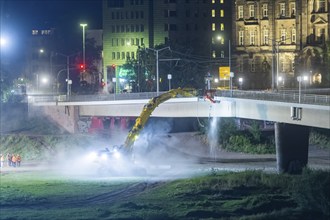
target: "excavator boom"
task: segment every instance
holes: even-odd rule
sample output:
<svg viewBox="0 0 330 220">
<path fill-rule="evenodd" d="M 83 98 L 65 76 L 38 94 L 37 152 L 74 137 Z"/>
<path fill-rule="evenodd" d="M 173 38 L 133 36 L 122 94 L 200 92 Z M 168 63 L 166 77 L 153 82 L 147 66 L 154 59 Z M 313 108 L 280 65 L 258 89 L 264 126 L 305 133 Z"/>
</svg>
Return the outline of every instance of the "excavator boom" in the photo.
<svg viewBox="0 0 330 220">
<path fill-rule="evenodd" d="M 195 89 L 183 88 L 185 89 L 178 88 L 177 89 L 173 89 L 169 91 L 151 99 L 149 101 L 143 108 L 143 109 L 139 117 L 137 118 L 135 123 L 133 127 L 130 131 L 128 135 L 124 144 L 124 146 L 130 153 L 132 149 L 132 147 L 139 134 L 147 122 L 152 113 L 158 106 L 160 104 L 170 99 L 178 96 L 179 95 L 185 97 L 192 97 L 197 95 L 197 91 Z"/>
</svg>

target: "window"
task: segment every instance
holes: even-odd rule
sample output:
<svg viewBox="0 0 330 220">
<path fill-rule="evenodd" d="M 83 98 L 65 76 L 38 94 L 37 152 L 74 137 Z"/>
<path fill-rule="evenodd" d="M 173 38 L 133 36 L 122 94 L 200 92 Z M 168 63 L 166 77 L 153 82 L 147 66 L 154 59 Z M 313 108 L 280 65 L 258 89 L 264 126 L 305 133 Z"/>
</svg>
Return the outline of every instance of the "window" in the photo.
<svg viewBox="0 0 330 220">
<path fill-rule="evenodd" d="M 121 41 L 121 46 L 124 46 L 125 44 L 125 39 L 122 38 Z"/>
<path fill-rule="evenodd" d="M 238 19 L 243 19 L 243 14 L 244 16 L 243 11 L 243 6 L 238 6 Z"/>
<path fill-rule="evenodd" d="M 324 0 L 318 0 L 317 3 L 317 12 L 326 12 L 326 1 Z"/>
<path fill-rule="evenodd" d="M 139 46 L 140 45 L 139 42 L 139 38 L 136 38 L 136 45 Z"/>
<path fill-rule="evenodd" d="M 263 14 L 262 14 L 264 18 L 268 17 L 268 4 L 263 4 L 262 8 L 263 12 Z"/>
<path fill-rule="evenodd" d="M 225 57 L 224 51 L 222 50 L 221 49 L 221 53 L 220 57 L 223 58 Z"/>
<path fill-rule="evenodd" d="M 239 72 L 243 72 L 243 60 L 239 60 Z"/>
<path fill-rule="evenodd" d="M 251 72 L 255 72 L 255 60 L 251 60 L 250 67 Z"/>
<path fill-rule="evenodd" d="M 212 4 L 215 4 L 215 0 L 212 0 Z"/>
<path fill-rule="evenodd" d="M 243 46 L 244 44 L 244 31 L 239 31 L 239 46 Z"/>
<path fill-rule="evenodd" d="M 129 32 L 130 31 L 129 26 L 130 25 L 126 25 L 126 32 Z"/>
<path fill-rule="evenodd" d="M 141 25 L 141 32 L 144 32 L 144 25 Z"/>
<path fill-rule="evenodd" d="M 250 45 L 253 46 L 255 45 L 255 31 L 250 31 Z"/>
<path fill-rule="evenodd" d="M 224 13 L 225 14 L 223 9 L 221 9 L 220 12 L 220 17 L 224 17 Z"/>
<path fill-rule="evenodd" d="M 284 17 L 285 15 L 285 3 L 280 3 L 280 17 Z"/>
<path fill-rule="evenodd" d="M 212 17 L 215 17 L 215 11 L 216 10 L 212 9 Z"/>
<path fill-rule="evenodd" d="M 286 40 L 286 29 L 281 29 L 281 44 L 285 44 Z"/>
<path fill-rule="evenodd" d="M 32 35 L 38 35 L 38 30 L 32 30 Z"/>
<path fill-rule="evenodd" d="M 215 23 L 212 23 L 212 31 L 215 31 L 216 27 Z"/>
<path fill-rule="evenodd" d="M 325 41 L 325 29 L 323 28 L 319 28 L 317 31 L 317 41 L 320 43 L 324 43 Z"/>
<path fill-rule="evenodd" d="M 220 26 L 220 30 L 223 31 L 224 31 L 225 27 L 224 28 L 224 23 L 221 23 Z"/>
<path fill-rule="evenodd" d="M 293 60 L 295 59 L 291 60 L 291 71 L 294 72 L 295 70 L 295 60 Z"/>
<path fill-rule="evenodd" d="M 296 6 L 294 2 L 290 4 L 290 7 L 291 17 L 295 17 L 296 13 Z"/>
<path fill-rule="evenodd" d="M 176 17 L 177 15 L 177 11 L 169 11 L 169 16 L 172 17 Z"/>
<path fill-rule="evenodd" d="M 220 0 L 220 4 L 224 4 L 224 0 Z"/>
<path fill-rule="evenodd" d="M 120 57 L 120 52 L 117 52 L 117 58 L 119 61 Z"/>
<path fill-rule="evenodd" d="M 294 45 L 296 42 L 296 30 L 294 27 L 292 30 L 292 33 L 291 40 Z"/>
<path fill-rule="evenodd" d="M 115 57 L 115 52 L 112 52 L 112 58 L 114 61 Z"/>
<path fill-rule="evenodd" d="M 269 30 L 268 29 L 264 29 L 263 42 L 264 45 L 268 45 L 269 43 Z"/>
<path fill-rule="evenodd" d="M 177 29 L 177 25 L 175 24 L 170 24 L 169 26 L 169 30 L 172 31 L 176 31 Z"/>
<path fill-rule="evenodd" d="M 250 5 L 249 8 L 249 16 L 250 18 L 254 18 L 255 16 L 255 6 L 254 5 Z"/>
<path fill-rule="evenodd" d="M 125 58 L 125 52 L 122 52 L 121 55 L 121 59 L 124 60 Z"/>
<path fill-rule="evenodd" d="M 130 59 L 130 52 L 126 52 L 126 59 Z"/>
</svg>

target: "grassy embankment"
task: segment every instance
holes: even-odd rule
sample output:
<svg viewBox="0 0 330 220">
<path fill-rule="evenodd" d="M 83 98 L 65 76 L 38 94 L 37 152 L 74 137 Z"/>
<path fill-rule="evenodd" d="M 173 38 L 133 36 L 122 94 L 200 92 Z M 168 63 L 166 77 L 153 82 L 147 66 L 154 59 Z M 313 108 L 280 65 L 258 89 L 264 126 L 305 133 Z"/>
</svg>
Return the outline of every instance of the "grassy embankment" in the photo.
<svg viewBox="0 0 330 220">
<path fill-rule="evenodd" d="M 330 172 L 305 170 L 303 174 L 294 176 L 273 174 L 269 174 L 259 171 L 248 171 L 236 173 L 222 173 L 214 172 L 186 179 L 162 181 L 155 181 L 143 179 L 85 180 L 59 176 L 50 172 L 23 172 L 1 173 L 0 198 L 0 219 L 158 219 L 285 219 L 328 219 L 330 215 L 329 209 L 330 203 Z"/>
</svg>

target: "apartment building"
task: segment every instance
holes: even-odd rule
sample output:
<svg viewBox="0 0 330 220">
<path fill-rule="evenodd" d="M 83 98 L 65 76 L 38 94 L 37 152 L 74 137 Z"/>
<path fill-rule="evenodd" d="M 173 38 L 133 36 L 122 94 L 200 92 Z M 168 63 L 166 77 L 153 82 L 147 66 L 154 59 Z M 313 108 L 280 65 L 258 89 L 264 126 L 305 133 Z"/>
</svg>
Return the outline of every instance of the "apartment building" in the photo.
<svg viewBox="0 0 330 220">
<path fill-rule="evenodd" d="M 229 60 L 228 44 L 231 34 L 231 17 L 230 13 L 231 5 L 231 0 L 161 0 L 157 1 L 149 0 L 103 0 L 103 29 L 104 33 L 103 40 L 104 64 L 104 80 L 110 84 L 114 76 L 113 66 L 120 66 L 126 63 L 128 59 L 137 59 L 137 48 L 154 48 L 160 45 L 169 46 L 174 50 L 183 48 L 194 56 L 207 61 L 219 59 L 219 64 L 213 63 L 210 67 L 216 75 L 220 64 L 221 65 Z"/>
<path fill-rule="evenodd" d="M 283 88 L 294 87 L 297 83 L 297 76 L 304 76 L 305 84 L 312 85 L 322 84 L 322 77 L 326 76 L 328 70 L 326 68 L 326 44 L 329 40 L 329 3 L 325 0 L 235 0 L 232 5 L 233 11 L 232 17 L 233 23 L 233 34 L 235 66 L 235 71 L 240 78 L 244 78 L 245 88 Z"/>
</svg>

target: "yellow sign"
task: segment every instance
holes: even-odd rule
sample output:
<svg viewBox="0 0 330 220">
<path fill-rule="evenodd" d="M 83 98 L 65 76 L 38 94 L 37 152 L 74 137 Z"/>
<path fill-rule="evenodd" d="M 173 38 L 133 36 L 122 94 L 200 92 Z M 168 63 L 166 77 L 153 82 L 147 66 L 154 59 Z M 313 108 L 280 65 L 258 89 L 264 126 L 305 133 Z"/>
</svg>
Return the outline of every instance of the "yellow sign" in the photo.
<svg viewBox="0 0 330 220">
<path fill-rule="evenodd" d="M 219 67 L 219 76 L 220 80 L 229 80 L 230 78 L 230 68 L 229 66 L 225 66 L 223 67 Z"/>
</svg>

